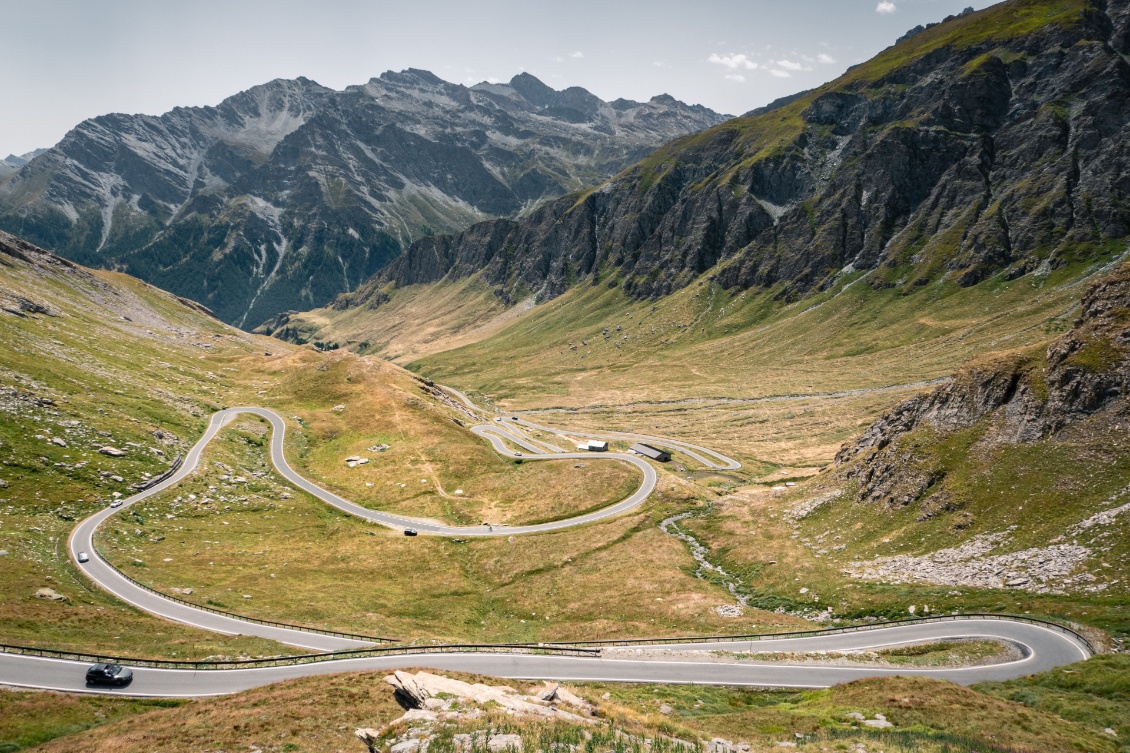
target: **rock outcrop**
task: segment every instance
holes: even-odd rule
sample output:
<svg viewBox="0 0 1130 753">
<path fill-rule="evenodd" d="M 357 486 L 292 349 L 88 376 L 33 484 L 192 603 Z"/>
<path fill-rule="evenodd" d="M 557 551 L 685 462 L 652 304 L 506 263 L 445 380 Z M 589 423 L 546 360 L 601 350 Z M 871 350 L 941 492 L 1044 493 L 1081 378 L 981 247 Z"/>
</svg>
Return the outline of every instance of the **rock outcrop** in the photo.
<svg viewBox="0 0 1130 753">
<path fill-rule="evenodd" d="M 1126 0 L 1013 0 L 924 29 L 829 84 L 769 109 L 672 142 L 595 190 L 548 203 L 523 218 L 482 222 L 454 236 L 426 237 L 354 293 L 336 298 L 332 308 L 380 307 L 396 287 L 480 275 L 507 304 L 530 297 L 546 301 L 576 284 L 619 286 L 636 299 L 665 296 L 707 273 L 726 289 L 769 288 L 790 299 L 862 274 L 872 286 L 910 291 L 943 278 L 968 287 L 1000 273 L 1012 279 L 1092 258 L 1105 258 L 1123 248 L 1130 233 L 1130 13 Z"/>
<path fill-rule="evenodd" d="M 362 85 L 334 91 L 308 79 L 276 80 L 230 97 L 215 107 L 177 108 L 161 116 L 110 114 L 82 122 L 51 149 L 0 162 L 0 227 L 85 265 L 117 268 L 213 308 L 226 322 L 252 327 L 282 309 L 319 306 L 380 270 L 414 239 L 459 230 L 487 217 L 519 215 L 542 201 L 601 182 L 670 139 L 717 124 L 725 116 L 660 95 L 647 102 L 603 101 L 579 87 L 558 92 L 525 73 L 504 84 L 483 83 L 470 87 L 448 83 L 426 71 L 387 72 Z"/>
<path fill-rule="evenodd" d="M 1043 350 L 1013 353 L 968 366 L 948 383 L 930 392 L 905 402 L 875 422 L 860 437 L 837 454 L 835 463 L 842 478 L 859 482 L 858 500 L 898 506 L 914 503 L 941 480 L 941 471 L 922 461 L 908 436 L 922 430 L 939 439 L 987 421 L 988 427 L 981 443 L 1029 443 L 1053 437 L 1080 421 L 1124 403 L 1130 394 L 1130 263 L 1123 263 L 1107 276 L 1092 284 L 1082 299 L 1079 315 L 1071 329 Z M 945 505 L 944 493 L 934 506 Z"/>
<path fill-rule="evenodd" d="M 568 718 L 574 721 L 582 721 L 576 714 L 590 715 L 592 710 L 590 704 L 556 684 L 550 684 L 532 694 L 523 694 L 508 686 L 490 686 L 482 684 L 472 684 L 422 671 L 413 674 L 399 670 L 385 678 L 385 682 L 392 686 L 396 700 L 406 711 L 421 710 L 437 712 L 450 711 L 460 702 L 478 705 L 493 705 L 510 713 L 543 717 Z"/>
</svg>

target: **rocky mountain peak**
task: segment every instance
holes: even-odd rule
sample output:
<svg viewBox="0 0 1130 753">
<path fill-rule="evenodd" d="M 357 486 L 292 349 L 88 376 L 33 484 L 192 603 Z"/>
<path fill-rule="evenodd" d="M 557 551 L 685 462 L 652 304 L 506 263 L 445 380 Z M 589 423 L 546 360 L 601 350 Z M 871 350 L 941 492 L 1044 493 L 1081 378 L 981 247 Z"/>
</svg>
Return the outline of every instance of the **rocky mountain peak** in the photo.
<svg viewBox="0 0 1130 753">
<path fill-rule="evenodd" d="M 510 80 L 509 85 L 528 102 L 536 107 L 542 108 L 547 107 L 555 103 L 558 92 L 545 84 L 539 79 L 531 74 L 524 72 L 515 76 Z"/>
<path fill-rule="evenodd" d="M 635 119 L 636 109 L 616 110 L 580 87 L 557 92 L 530 76 L 517 75 L 512 84 L 467 86 L 446 82 L 426 70 L 386 71 L 366 84 L 337 92 L 307 78 L 274 80 L 233 95 L 214 107 L 181 107 L 159 116 L 110 114 L 82 122 L 34 165 L 0 167 L 0 225 L 89 266 L 115 266 L 212 307 L 228 322 L 251 327 L 280 310 L 315 307 L 362 282 L 417 238 L 462 229 L 481 219 L 521 214 L 541 202 L 602 182 L 667 140 L 720 122 L 723 117 L 703 108 L 676 107 Z"/>
</svg>

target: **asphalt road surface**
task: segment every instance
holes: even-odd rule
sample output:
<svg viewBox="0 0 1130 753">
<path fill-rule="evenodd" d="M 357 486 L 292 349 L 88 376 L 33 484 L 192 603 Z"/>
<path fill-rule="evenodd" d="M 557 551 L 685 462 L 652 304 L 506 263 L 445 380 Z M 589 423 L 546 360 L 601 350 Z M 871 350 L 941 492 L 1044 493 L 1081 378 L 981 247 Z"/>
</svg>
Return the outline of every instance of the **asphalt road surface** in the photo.
<svg viewBox="0 0 1130 753">
<path fill-rule="evenodd" d="M 66 691 L 158 696 L 201 696 L 231 693 L 298 677 L 352 671 L 385 671 L 404 666 L 468 672 L 513 679 L 546 679 L 560 681 L 609 681 L 651 683 L 813 688 L 869 677 L 894 675 L 935 677 L 963 684 L 1011 679 L 1084 659 L 1091 654 L 1072 636 L 1049 628 L 1007 620 L 975 619 L 901 626 L 839 634 L 749 642 L 691 643 L 662 647 L 671 651 L 695 650 L 733 652 L 766 651 L 829 651 L 868 650 L 927 640 L 962 638 L 994 638 L 1015 643 L 1025 655 L 1019 661 L 965 668 L 888 668 L 776 664 L 755 662 L 691 661 L 664 659 L 656 647 L 639 647 L 649 658 L 633 658 L 636 648 L 605 649 L 599 658 L 522 654 L 461 653 L 394 655 L 259 669 L 201 670 L 134 668 L 134 683 L 123 689 L 88 689 L 84 681 L 85 663 L 63 660 L 0 654 L 0 676 L 6 684 Z"/>
</svg>

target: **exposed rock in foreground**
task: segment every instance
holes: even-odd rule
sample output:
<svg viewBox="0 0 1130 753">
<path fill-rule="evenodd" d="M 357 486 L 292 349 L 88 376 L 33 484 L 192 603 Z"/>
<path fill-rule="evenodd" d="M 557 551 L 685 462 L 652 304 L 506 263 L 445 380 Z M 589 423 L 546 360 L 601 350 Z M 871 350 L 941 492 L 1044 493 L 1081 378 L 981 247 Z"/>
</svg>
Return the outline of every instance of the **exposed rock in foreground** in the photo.
<svg viewBox="0 0 1130 753">
<path fill-rule="evenodd" d="M 404 715 L 379 729 L 363 728 L 356 730 L 356 736 L 374 752 L 387 743 L 393 753 L 424 753 L 438 735 L 452 736 L 455 750 L 521 751 L 523 747 L 521 735 L 498 732 L 494 727 L 500 713 L 514 720 L 590 725 L 596 723 L 594 706 L 559 685 L 547 682 L 543 688 L 524 694 L 511 687 L 473 684 L 421 671 L 415 674 L 398 671 L 384 679 L 393 689 L 396 700 L 407 711 Z"/>
</svg>

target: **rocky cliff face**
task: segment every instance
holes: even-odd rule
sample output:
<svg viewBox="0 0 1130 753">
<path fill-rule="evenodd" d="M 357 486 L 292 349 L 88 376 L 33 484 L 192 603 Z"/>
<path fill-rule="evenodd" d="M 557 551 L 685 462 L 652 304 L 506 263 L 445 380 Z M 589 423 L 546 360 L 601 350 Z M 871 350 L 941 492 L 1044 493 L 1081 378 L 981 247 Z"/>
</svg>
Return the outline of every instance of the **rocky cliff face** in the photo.
<svg viewBox="0 0 1130 753">
<path fill-rule="evenodd" d="M 1109 276 L 1094 284 L 1083 297 L 1080 313 L 1071 330 L 1048 346 L 1046 351 L 1009 354 L 982 364 L 970 365 L 946 385 L 902 404 L 872 425 L 858 440 L 843 448 L 834 460 L 841 478 L 859 481 L 858 500 L 900 506 L 916 502 L 943 480 L 944 472 L 917 452 L 911 434 L 927 435 L 929 445 L 979 425 L 984 429 L 977 443 L 981 447 L 1037 442 L 1055 437 L 1079 422 L 1101 412 L 1125 410 L 1130 391 L 1130 263 L 1124 263 Z"/>
<path fill-rule="evenodd" d="M 390 287 L 481 273 L 507 303 L 532 294 L 547 300 L 579 282 L 606 283 L 639 298 L 662 297 L 706 273 L 726 288 L 777 287 L 785 297 L 795 297 L 862 273 L 872 286 L 911 289 L 944 278 L 968 287 L 1002 272 L 1011 278 L 1042 272 L 1082 258 L 1103 257 L 1122 249 L 1130 232 L 1130 15 L 1127 0 L 1014 0 L 922 30 L 831 83 L 773 109 L 734 120 L 667 145 L 592 192 L 549 203 L 522 219 L 486 221 L 455 236 L 423 238 L 371 282 L 334 302 L 336 308 L 380 304 Z"/>
<path fill-rule="evenodd" d="M 228 322 L 250 327 L 283 308 L 313 308 L 366 279 L 419 237 L 460 230 L 487 217 L 521 215 L 538 203 L 602 181 L 670 139 L 717 124 L 724 116 L 662 95 L 644 103 L 621 100 L 608 103 L 577 87 L 557 92 L 526 73 L 505 84 L 480 84 L 470 88 L 445 82 L 425 71 L 407 70 L 337 92 L 304 78 L 274 81 L 233 96 L 215 107 L 179 108 L 158 117 L 113 114 L 82 122 L 53 148 L 23 164 L 9 159 L 0 173 L 0 227 L 87 265 L 116 267 L 212 307 Z"/>
</svg>

